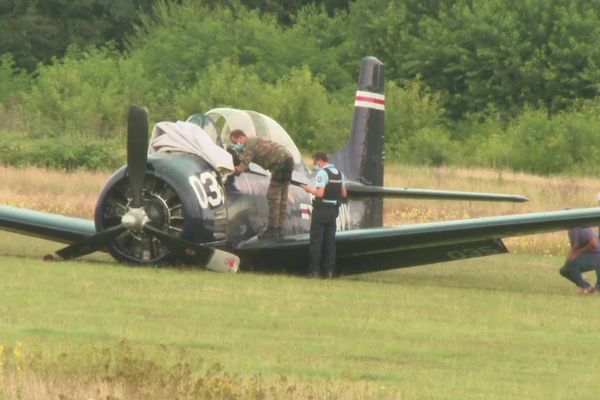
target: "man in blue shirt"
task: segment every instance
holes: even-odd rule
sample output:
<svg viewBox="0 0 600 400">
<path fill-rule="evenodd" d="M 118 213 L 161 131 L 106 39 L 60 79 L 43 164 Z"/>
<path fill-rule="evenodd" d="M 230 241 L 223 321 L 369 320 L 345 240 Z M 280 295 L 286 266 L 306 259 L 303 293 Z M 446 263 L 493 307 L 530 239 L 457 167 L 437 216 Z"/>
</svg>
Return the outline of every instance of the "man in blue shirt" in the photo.
<svg viewBox="0 0 600 400">
<path fill-rule="evenodd" d="M 573 282 L 576 286 L 580 288 L 580 293 L 585 295 L 593 293 L 600 288 L 600 248 L 598 245 L 598 236 L 592 228 L 572 228 L 568 233 L 571 249 L 563 267 L 559 271 L 562 276 Z M 581 273 L 596 270 L 597 281 L 596 286 L 593 286 L 583 278 Z"/>
<path fill-rule="evenodd" d="M 316 152 L 312 158 L 319 169 L 315 177 L 315 187 L 307 185 L 303 189 L 314 196 L 310 232 L 310 256 L 309 277 L 319 277 L 322 266 L 327 278 L 331 279 L 334 274 L 336 255 L 335 239 L 336 223 L 339 203 L 348 196 L 344 182 L 343 174 L 335 168 L 334 164 L 329 164 L 327 154 L 323 152 Z"/>
</svg>

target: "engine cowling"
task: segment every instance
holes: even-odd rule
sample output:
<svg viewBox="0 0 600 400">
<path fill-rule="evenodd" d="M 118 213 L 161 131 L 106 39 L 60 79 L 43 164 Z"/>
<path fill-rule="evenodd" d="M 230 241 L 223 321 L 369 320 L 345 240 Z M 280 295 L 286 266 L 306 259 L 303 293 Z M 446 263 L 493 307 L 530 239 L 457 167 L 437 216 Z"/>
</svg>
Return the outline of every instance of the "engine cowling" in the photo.
<svg viewBox="0 0 600 400">
<path fill-rule="evenodd" d="M 225 242 L 227 229 L 227 210 L 224 192 L 219 175 L 205 160 L 195 155 L 182 153 L 160 153 L 148 157 L 147 167 L 142 196 L 142 204 L 151 225 L 175 236 L 197 243 L 211 243 L 217 246 Z M 108 247 L 110 254 L 119 261 L 145 265 L 174 263 L 177 259 L 158 239 L 145 232 L 126 231 L 114 239 Z M 125 166 L 114 173 L 103 189 L 96 205 L 95 222 L 97 232 L 119 224 L 122 217 L 130 206 L 132 197 L 127 170 Z"/>
</svg>

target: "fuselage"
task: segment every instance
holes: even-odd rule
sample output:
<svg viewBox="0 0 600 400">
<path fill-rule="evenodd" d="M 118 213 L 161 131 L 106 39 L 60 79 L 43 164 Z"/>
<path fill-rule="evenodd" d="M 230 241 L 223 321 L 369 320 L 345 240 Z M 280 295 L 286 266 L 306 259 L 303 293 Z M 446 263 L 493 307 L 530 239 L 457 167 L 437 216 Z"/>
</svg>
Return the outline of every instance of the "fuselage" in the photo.
<svg viewBox="0 0 600 400">
<path fill-rule="evenodd" d="M 148 172 L 143 192 L 144 204 L 152 224 L 175 235 L 197 243 L 210 244 L 223 249 L 233 250 L 241 243 L 251 239 L 266 229 L 269 210 L 266 195 L 270 180 L 269 172 L 263 170 L 253 173 L 248 172 L 236 175 L 222 176 L 202 158 L 192 154 L 174 152 L 153 155 L 148 157 Z M 96 229 L 100 231 L 118 224 L 129 205 L 127 169 L 123 167 L 112 176 L 103 189 L 96 207 Z M 287 212 L 282 234 L 286 237 L 309 233 L 312 207 L 312 197 L 299 186 L 290 185 L 288 193 Z M 127 234 L 117 241 L 116 251 L 126 257 L 139 258 L 139 254 L 149 247 L 134 235 Z M 353 222 L 348 211 L 349 205 L 345 204 L 339 209 L 338 226 L 341 231 L 357 225 L 358 220 Z M 294 174 L 294 180 L 308 183 L 312 182 L 311 172 L 302 164 L 296 164 Z M 149 262 L 154 262 L 168 252 L 158 246 L 150 246 L 151 252 L 147 257 Z"/>
<path fill-rule="evenodd" d="M 245 173 L 227 178 L 223 186 L 226 191 L 228 219 L 227 237 L 230 245 L 235 248 L 238 243 L 252 238 L 266 229 L 269 211 L 266 196 L 270 180 L 269 176 L 262 176 L 250 173 Z M 282 232 L 284 236 L 308 233 L 310 226 L 311 196 L 301 188 L 290 184 L 288 192 L 288 200 L 287 213 Z"/>
</svg>

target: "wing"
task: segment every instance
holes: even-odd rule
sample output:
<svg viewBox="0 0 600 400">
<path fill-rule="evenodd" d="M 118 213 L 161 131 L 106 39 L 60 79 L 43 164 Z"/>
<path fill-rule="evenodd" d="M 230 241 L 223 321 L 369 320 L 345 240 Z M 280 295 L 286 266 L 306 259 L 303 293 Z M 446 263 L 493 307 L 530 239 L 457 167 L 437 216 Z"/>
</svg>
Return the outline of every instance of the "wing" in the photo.
<svg viewBox="0 0 600 400">
<path fill-rule="evenodd" d="M 338 265 L 346 275 L 378 271 L 504 253 L 508 251 L 500 238 L 569 229 L 578 226 L 592 226 L 600 224 L 600 208 L 581 209 L 503 216 L 411 225 L 388 228 L 374 228 L 337 232 L 336 239 Z M 288 273 L 305 274 L 308 269 L 309 236 L 306 234 L 287 237 L 283 240 L 249 241 L 240 245 L 236 252 L 248 264 L 247 268 L 257 270 L 267 270 L 282 269 Z"/>
<path fill-rule="evenodd" d="M 84 239 L 96 233 L 94 221 L 64 216 L 7 206 L 0 206 L 0 229 L 26 235 L 64 243 L 73 243 Z"/>
</svg>

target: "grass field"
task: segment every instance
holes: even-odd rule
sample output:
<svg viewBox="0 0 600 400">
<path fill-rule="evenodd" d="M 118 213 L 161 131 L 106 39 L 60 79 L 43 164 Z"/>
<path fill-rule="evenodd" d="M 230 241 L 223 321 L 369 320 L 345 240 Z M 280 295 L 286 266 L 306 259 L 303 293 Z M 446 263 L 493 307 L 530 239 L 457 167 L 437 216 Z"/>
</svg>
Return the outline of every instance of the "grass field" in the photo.
<svg viewBox="0 0 600 400">
<path fill-rule="evenodd" d="M 600 299 L 580 296 L 555 272 L 560 260 L 519 255 L 503 255 L 480 260 L 415 268 L 330 281 L 313 281 L 293 277 L 250 274 L 224 275 L 195 270 L 133 269 L 99 259 L 82 262 L 52 263 L 17 256 L 2 256 L 0 319 L 3 371 L 0 381 L 6 398 L 111 398 L 394 398 L 417 399 L 444 398 L 501 399 L 596 398 L 595 380 L 600 364 L 596 330 L 598 318 L 593 310 Z"/>
<path fill-rule="evenodd" d="M 40 256 L 58 248 L 55 244 L 0 231 L 0 399 L 193 399 L 197 398 L 266 399 L 548 399 L 597 398 L 595 386 L 600 360 L 596 334 L 598 295 L 582 297 L 557 272 L 564 250 L 564 234 L 540 250 L 525 241 L 518 253 L 345 278 L 332 281 L 317 281 L 288 276 L 251 274 L 224 275 L 191 269 L 145 269 L 120 266 L 101 253 L 73 262 L 42 262 Z M 595 205 L 595 180 L 580 186 L 553 178 L 559 185 L 536 177 L 502 176 L 502 188 L 493 185 L 498 176 L 485 177 L 485 171 L 439 170 L 446 188 L 527 194 L 532 199 L 545 189 L 576 206 Z M 386 224 L 406 223 L 409 216 L 417 222 L 438 215 L 490 215 L 513 212 L 522 205 L 458 205 L 431 201 L 428 213 L 409 212 L 424 209 L 424 203 L 386 203 Z M 15 177 L 20 171 L 5 170 L 11 193 L 3 198 L 4 205 L 17 196 L 21 205 L 33 207 L 30 199 L 47 198 L 41 209 L 70 208 L 69 195 L 84 192 L 76 184 L 54 194 L 64 200 L 53 204 L 45 186 L 58 187 L 66 178 L 33 171 L 39 182 L 32 196 L 22 194 L 27 185 Z M 425 172 L 404 168 L 405 181 L 389 185 L 438 188 Z M 90 189 L 98 179 L 98 191 L 107 176 L 85 176 Z M 559 201 L 548 199 L 539 209 L 551 209 Z M 465 183 L 469 178 L 488 182 L 488 186 Z M 515 190 L 519 184 L 530 192 Z M 521 212 L 532 211 L 528 203 Z"/>
</svg>

